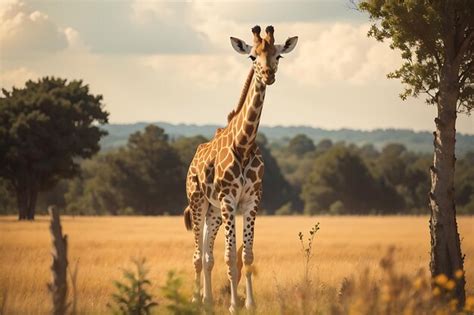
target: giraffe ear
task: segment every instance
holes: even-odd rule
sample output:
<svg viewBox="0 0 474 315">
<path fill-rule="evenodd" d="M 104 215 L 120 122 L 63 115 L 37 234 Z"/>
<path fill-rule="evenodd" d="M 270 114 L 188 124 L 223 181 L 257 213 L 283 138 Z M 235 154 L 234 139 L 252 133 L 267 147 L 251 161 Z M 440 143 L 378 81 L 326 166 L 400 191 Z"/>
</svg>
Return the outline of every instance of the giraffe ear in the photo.
<svg viewBox="0 0 474 315">
<path fill-rule="evenodd" d="M 295 48 L 298 41 L 298 37 L 296 36 L 295 36 L 287 39 L 284 45 L 279 45 L 280 50 L 280 54 L 285 54 L 290 52 Z"/>
<path fill-rule="evenodd" d="M 234 37 L 230 37 L 230 39 L 232 46 L 234 49 L 236 51 L 241 54 L 248 54 L 251 52 L 252 46 L 246 44 L 244 41 Z"/>
</svg>

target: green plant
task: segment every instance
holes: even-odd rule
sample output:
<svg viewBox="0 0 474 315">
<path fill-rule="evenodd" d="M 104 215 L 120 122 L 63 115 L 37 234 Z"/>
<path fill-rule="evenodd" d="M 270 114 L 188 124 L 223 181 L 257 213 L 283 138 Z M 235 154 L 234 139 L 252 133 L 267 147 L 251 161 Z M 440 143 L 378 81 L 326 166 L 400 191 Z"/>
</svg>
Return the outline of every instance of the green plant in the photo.
<svg viewBox="0 0 474 315">
<path fill-rule="evenodd" d="M 309 232 L 309 236 L 307 240 L 307 244 L 305 244 L 304 238 L 304 234 L 301 232 L 299 232 L 299 238 L 301 246 L 301 250 L 303 255 L 304 261 L 304 281 L 309 283 L 310 263 L 313 256 L 313 243 L 316 232 L 320 229 L 319 225 L 320 226 L 319 222 L 313 226 Z"/>
<path fill-rule="evenodd" d="M 124 282 L 114 281 L 114 284 L 118 292 L 112 295 L 113 304 L 106 305 L 112 310 L 114 314 L 135 315 L 150 314 L 152 308 L 158 305 L 158 303 L 154 301 L 152 295 L 148 291 L 148 287 L 152 284 L 147 278 L 148 271 L 145 267 L 145 257 L 140 259 L 133 259 L 132 261 L 137 271 L 123 270 Z"/>
<path fill-rule="evenodd" d="M 304 271 L 303 278 L 300 285 L 298 285 L 298 295 L 300 298 L 300 305 L 302 314 L 308 314 L 309 301 L 312 295 L 314 289 L 311 282 L 310 278 L 310 274 L 311 268 L 310 264 L 313 257 L 313 243 L 316 232 L 320 229 L 319 222 L 313 226 L 309 232 L 309 235 L 307 239 L 307 243 L 305 243 L 304 238 L 304 234 L 301 232 L 299 232 L 299 237 L 304 263 Z"/>
<path fill-rule="evenodd" d="M 171 303 L 167 305 L 167 309 L 173 314 L 178 315 L 187 315 L 200 314 L 200 310 L 198 305 L 189 301 L 189 299 L 183 295 L 180 291 L 183 282 L 181 278 L 177 275 L 175 271 L 169 271 L 167 277 L 166 284 L 162 288 L 163 293 L 166 299 L 168 299 Z"/>
</svg>

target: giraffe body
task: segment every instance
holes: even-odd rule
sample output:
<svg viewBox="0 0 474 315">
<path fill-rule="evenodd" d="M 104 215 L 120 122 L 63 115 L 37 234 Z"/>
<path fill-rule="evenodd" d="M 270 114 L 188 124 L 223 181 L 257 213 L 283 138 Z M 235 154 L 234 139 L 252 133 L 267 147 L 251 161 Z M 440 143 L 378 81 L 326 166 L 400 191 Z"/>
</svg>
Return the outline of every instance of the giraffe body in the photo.
<svg viewBox="0 0 474 315">
<path fill-rule="evenodd" d="M 246 82 L 237 109 L 229 114 L 227 126 L 217 130 L 212 140 L 199 146 L 188 170 L 186 185 L 187 195 L 189 204 L 185 211 L 185 219 L 186 227 L 193 230 L 195 239 L 195 250 L 193 258 L 196 273 L 195 282 L 194 301 L 201 299 L 201 272 L 204 271 L 203 300 L 207 305 L 212 303 L 211 273 L 214 263 L 213 247 L 215 238 L 221 225 L 224 224 L 225 240 L 225 261 L 227 265 L 231 291 L 231 303 L 230 310 L 233 314 L 237 309 L 237 285 L 241 276 L 240 267 L 237 262 L 241 260 L 245 266 L 246 286 L 246 307 L 250 309 L 254 307 L 252 284 L 253 245 L 255 221 L 262 196 L 262 184 L 264 169 L 263 158 L 255 141 L 262 111 L 267 86 L 275 82 L 275 74 L 280 54 L 291 51 L 296 44 L 297 37 L 289 38 L 284 45 L 274 45 L 273 27 L 267 27 L 267 35 L 265 39 L 260 38 L 260 27 L 256 26 L 252 30 L 255 39 L 253 47 L 238 39 L 231 38 L 232 46 L 240 53 L 248 53 L 253 61 L 253 65 Z M 241 257 L 237 257 L 236 231 L 236 215 L 239 211 L 243 216 L 243 240 Z"/>
</svg>

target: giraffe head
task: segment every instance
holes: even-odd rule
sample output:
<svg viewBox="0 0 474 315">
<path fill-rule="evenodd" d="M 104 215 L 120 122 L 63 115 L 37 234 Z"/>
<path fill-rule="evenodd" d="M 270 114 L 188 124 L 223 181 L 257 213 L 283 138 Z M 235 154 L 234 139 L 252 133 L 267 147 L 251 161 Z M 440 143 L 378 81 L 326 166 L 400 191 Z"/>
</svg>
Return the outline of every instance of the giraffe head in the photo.
<svg viewBox="0 0 474 315">
<path fill-rule="evenodd" d="M 277 72 L 279 60 L 282 56 L 281 55 L 291 52 L 297 44 L 298 38 L 297 36 L 288 38 L 284 44 L 280 45 L 275 45 L 274 32 L 273 26 L 267 26 L 265 30 L 266 35 L 263 39 L 260 35 L 261 29 L 259 25 L 252 27 L 253 39 L 253 45 L 249 45 L 242 40 L 231 36 L 231 44 L 236 51 L 241 54 L 247 54 L 252 61 L 256 77 L 260 79 L 264 84 L 269 85 L 273 84 L 275 81 L 275 73 Z"/>
</svg>

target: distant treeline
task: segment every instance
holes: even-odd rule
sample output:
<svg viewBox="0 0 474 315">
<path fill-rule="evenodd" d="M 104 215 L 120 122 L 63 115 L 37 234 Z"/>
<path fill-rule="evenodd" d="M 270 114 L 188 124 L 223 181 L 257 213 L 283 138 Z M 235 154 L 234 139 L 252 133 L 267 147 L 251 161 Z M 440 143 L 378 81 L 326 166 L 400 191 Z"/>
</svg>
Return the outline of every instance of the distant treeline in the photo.
<svg viewBox="0 0 474 315">
<path fill-rule="evenodd" d="M 300 134 L 306 135 L 316 143 L 326 139 L 336 142 L 343 141 L 361 146 L 367 144 L 371 144 L 380 151 L 386 145 L 394 142 L 402 144 L 410 151 L 421 153 L 433 153 L 433 136 L 431 132 L 425 131 L 416 131 L 405 129 L 377 129 L 370 131 L 366 131 L 350 129 L 331 130 L 306 126 L 274 126 L 272 127 L 263 125 L 259 129 L 268 139 L 271 143 L 278 142 L 286 143 L 292 138 Z M 102 127 L 108 132 L 108 135 L 101 139 L 101 145 L 103 149 L 108 150 L 108 149 L 123 146 L 127 143 L 128 138 L 132 133 L 143 130 L 149 123 L 139 123 L 129 124 L 109 124 Z M 165 131 L 172 139 L 184 136 L 189 137 L 197 135 L 201 135 L 207 138 L 211 138 L 217 128 L 223 126 L 213 125 L 175 124 L 163 122 L 154 123 Z M 470 135 L 459 133 L 456 136 L 456 151 L 457 155 L 461 156 L 470 151 L 474 151 L 474 135 Z"/>
<path fill-rule="evenodd" d="M 428 214 L 428 196 L 430 184 L 429 169 L 433 159 L 430 154 L 414 153 L 401 144 L 388 144 L 379 150 L 373 145 L 358 145 L 324 139 L 315 144 L 312 139 L 303 134 L 297 135 L 284 142 L 270 142 L 263 134 L 259 134 L 258 141 L 265 160 L 264 193 L 262 212 L 269 214 L 397 214 Z M 81 176 L 71 180 L 63 180 L 51 190 L 40 195 L 37 211 L 44 212 L 48 204 L 56 204 L 69 214 L 78 215 L 128 215 L 132 214 L 145 215 L 181 214 L 186 202 L 185 193 L 185 178 L 188 166 L 198 145 L 208 140 L 203 136 L 182 137 L 170 139 L 163 129 L 154 125 L 148 125 L 145 129 L 131 134 L 125 146 L 104 151 L 90 160 L 83 160 Z M 474 214 L 474 152 L 468 152 L 456 161 L 456 199 L 458 213 Z M 4 183 L 0 181 L 0 199 L 5 201 L 0 206 L 0 213 L 16 213 L 15 199 L 6 190 Z"/>
</svg>

